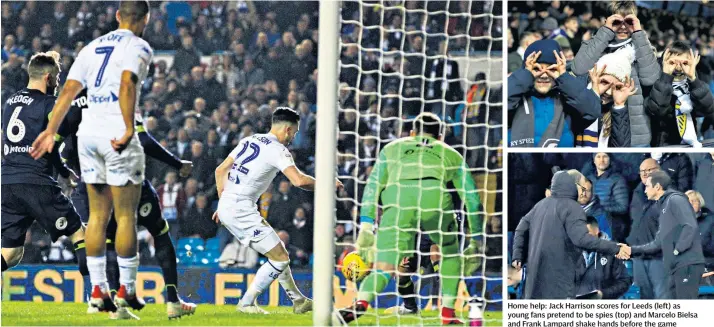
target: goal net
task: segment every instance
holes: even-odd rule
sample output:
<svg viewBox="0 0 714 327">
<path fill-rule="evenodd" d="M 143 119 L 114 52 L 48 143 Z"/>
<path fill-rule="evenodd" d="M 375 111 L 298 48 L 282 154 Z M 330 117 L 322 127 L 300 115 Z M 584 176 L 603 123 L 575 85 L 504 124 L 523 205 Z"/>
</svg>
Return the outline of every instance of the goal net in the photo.
<svg viewBox="0 0 714 327">
<path fill-rule="evenodd" d="M 482 205 L 480 213 L 483 218 L 483 264 L 472 277 L 461 273 L 456 310 L 461 312 L 462 320 L 468 320 L 468 303 L 475 300 L 482 301 L 486 310 L 486 319 L 500 319 L 502 285 L 501 226 L 502 66 L 502 10 L 500 1 L 342 1 L 341 14 L 338 110 L 338 175 L 346 187 L 339 195 L 337 204 L 352 213 L 349 217 L 336 217 L 336 268 L 338 272 L 343 256 L 352 251 L 359 231 L 359 210 L 366 181 L 381 149 L 391 141 L 409 135 L 414 117 L 423 112 L 432 112 L 442 118 L 446 125 L 445 141 L 463 155 L 477 186 Z M 408 317 L 385 313 L 383 309 L 400 305 L 402 301 L 393 280 L 371 305 L 375 310 L 371 310 L 357 322 L 379 324 L 381 318 L 402 324 L 428 324 L 439 323 L 439 275 L 432 267 L 430 249 L 422 244 L 426 239 L 417 235 L 417 243 L 407 255 L 417 257 L 420 268 L 411 276 L 422 314 Z M 453 195 L 459 230 L 459 241 L 462 251 L 471 237 L 461 202 L 453 186 L 444 185 L 442 191 Z M 351 305 L 357 295 L 358 285 L 342 278 L 334 306 L 338 308 Z"/>
</svg>

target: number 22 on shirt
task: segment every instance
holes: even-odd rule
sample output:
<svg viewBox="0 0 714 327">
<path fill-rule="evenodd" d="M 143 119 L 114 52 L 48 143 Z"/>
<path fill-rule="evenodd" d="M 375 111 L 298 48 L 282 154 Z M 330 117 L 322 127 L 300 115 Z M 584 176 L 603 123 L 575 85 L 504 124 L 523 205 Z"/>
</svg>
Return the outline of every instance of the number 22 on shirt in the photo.
<svg viewBox="0 0 714 327">
<path fill-rule="evenodd" d="M 249 142 L 245 142 L 242 148 L 236 156 L 234 163 L 232 167 L 231 171 L 228 176 L 228 180 L 232 181 L 236 184 L 240 184 L 240 180 L 239 173 L 245 175 L 250 171 L 245 165 L 254 160 L 259 156 L 260 152 L 260 146 L 255 143 Z M 247 153 L 248 147 L 253 151 L 248 155 L 239 163 L 240 158 Z M 230 174 L 233 173 L 233 176 Z"/>
</svg>

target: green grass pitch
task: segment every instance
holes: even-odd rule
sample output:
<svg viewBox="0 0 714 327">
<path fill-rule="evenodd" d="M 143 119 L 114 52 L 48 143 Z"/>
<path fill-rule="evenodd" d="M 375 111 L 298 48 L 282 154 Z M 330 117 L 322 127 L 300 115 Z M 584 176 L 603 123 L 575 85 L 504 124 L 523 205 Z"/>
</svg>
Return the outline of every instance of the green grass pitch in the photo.
<svg viewBox="0 0 714 327">
<path fill-rule="evenodd" d="M 168 321 L 166 314 L 166 305 L 149 304 L 141 311 L 136 313 L 142 320 L 110 320 L 107 314 L 103 313 L 90 315 L 86 314 L 87 305 L 82 303 L 44 303 L 9 301 L 2 301 L 1 307 L 2 325 L 9 326 L 173 326 L 312 326 L 312 318 L 311 314 L 293 315 L 291 307 L 262 307 L 272 314 L 263 316 L 241 314 L 236 311 L 233 305 L 218 306 L 205 304 L 201 304 L 194 315 Z M 357 326 L 440 325 L 437 311 L 425 311 L 422 315 L 421 319 L 417 316 L 404 316 L 400 317 L 385 315 L 382 309 L 378 318 L 375 311 L 371 310 L 352 325 Z M 502 312 L 487 312 L 484 326 L 502 326 Z"/>
</svg>

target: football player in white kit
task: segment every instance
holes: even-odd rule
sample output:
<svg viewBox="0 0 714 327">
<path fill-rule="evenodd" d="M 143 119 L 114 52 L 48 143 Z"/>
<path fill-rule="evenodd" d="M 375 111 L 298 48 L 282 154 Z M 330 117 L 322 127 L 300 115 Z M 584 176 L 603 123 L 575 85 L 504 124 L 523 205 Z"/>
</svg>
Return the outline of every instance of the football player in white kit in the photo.
<svg viewBox="0 0 714 327">
<path fill-rule="evenodd" d="M 32 157 L 38 158 L 52 150 L 55 136 L 70 107 L 72 101 L 86 86 L 89 103 L 77 132 L 79 157 L 82 178 L 87 185 L 90 212 L 86 235 L 87 264 L 93 289 L 89 303 L 101 311 L 125 310 L 129 307 L 139 311 L 144 305 L 143 300 L 136 296 L 135 282 L 139 260 L 137 253 L 136 215 L 144 173 L 144 153 L 135 131 L 134 118 L 139 98 L 140 84 L 146 77 L 154 53 L 149 44 L 140 38 L 149 20 L 149 5 L 147 0 L 139 1 L 122 1 L 116 14 L 119 28 L 94 40 L 81 50 L 68 74 L 66 83 L 55 104 L 47 127 L 33 143 Z M 115 245 L 120 273 L 120 287 L 113 302 L 109 294 L 106 273 L 106 228 L 113 208 L 118 227 Z"/>
<path fill-rule="evenodd" d="M 281 171 L 294 186 L 307 190 L 314 190 L 315 179 L 296 168 L 292 156 L 286 147 L 294 138 L 298 131 L 300 117 L 297 112 L 287 107 L 278 107 L 273 114 L 271 130 L 266 134 L 258 134 L 244 138 L 216 170 L 216 185 L 220 200 L 213 220 L 219 221 L 243 244 L 266 256 L 269 260 L 259 268 L 253 281 L 238 305 L 237 310 L 245 313 L 268 314 L 255 304 L 255 300 L 276 278 L 284 289 L 293 303 L 293 311 L 298 314 L 312 311 L 312 301 L 304 296 L 296 286 L 289 265 L 288 253 L 274 230 L 259 214 L 256 202 L 267 189 L 276 175 Z M 342 183 L 336 179 L 336 187 L 342 187 Z"/>
</svg>

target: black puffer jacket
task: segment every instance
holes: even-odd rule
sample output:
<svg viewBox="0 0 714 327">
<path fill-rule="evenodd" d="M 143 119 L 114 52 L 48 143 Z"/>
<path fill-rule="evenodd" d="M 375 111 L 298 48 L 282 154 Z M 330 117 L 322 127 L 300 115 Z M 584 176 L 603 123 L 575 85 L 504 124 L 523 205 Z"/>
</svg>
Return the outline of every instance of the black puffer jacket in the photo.
<svg viewBox="0 0 714 327">
<path fill-rule="evenodd" d="M 532 210 L 521 220 L 516 229 L 514 237 L 513 259 L 521 262 L 527 267 L 524 297 L 528 299 L 564 299 L 576 297 L 576 291 L 577 265 L 583 250 L 595 251 L 605 255 L 613 255 L 619 252 L 619 246 L 614 242 L 600 239 L 588 233 L 584 211 L 576 200 L 578 196 L 575 181 L 564 171 L 554 174 L 551 185 L 551 196 L 538 202 Z"/>
<path fill-rule="evenodd" d="M 673 88 L 672 84 L 674 77 L 663 72 L 660 77 L 654 85 L 649 95 L 645 101 L 645 106 L 647 113 L 651 118 L 652 136 L 653 134 L 651 145 L 654 147 L 673 145 L 680 145 L 682 141 L 677 125 L 677 119 L 675 113 L 675 104 L 678 98 L 673 95 Z M 700 117 L 711 117 L 714 113 L 714 99 L 708 85 L 699 78 L 694 81 L 689 83 L 689 91 L 694 109 L 691 114 L 693 118 Z"/>
</svg>

